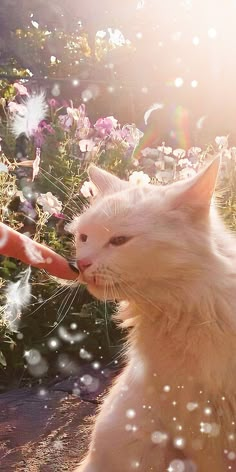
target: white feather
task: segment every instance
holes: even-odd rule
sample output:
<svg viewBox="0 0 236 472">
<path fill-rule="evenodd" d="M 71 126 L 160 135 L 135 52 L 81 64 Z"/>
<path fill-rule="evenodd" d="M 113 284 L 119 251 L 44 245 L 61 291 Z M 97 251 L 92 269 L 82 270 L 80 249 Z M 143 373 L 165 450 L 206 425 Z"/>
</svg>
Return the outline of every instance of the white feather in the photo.
<svg viewBox="0 0 236 472">
<path fill-rule="evenodd" d="M 22 311 L 22 309 L 28 305 L 30 301 L 31 297 L 31 286 L 29 280 L 31 273 L 30 266 L 27 270 L 22 273 L 20 279 L 16 282 L 9 282 L 5 290 L 6 303 L 2 310 L 2 317 L 12 331 L 17 331 L 18 326 Z"/>
<path fill-rule="evenodd" d="M 39 93 L 31 95 L 27 99 L 22 102 L 22 106 L 20 111 L 16 112 L 12 120 L 11 127 L 13 133 L 16 138 L 24 133 L 28 138 L 37 130 L 40 122 L 47 117 L 48 107 L 45 98 L 45 94 L 43 91 Z"/>
<path fill-rule="evenodd" d="M 144 117 L 144 121 L 146 126 L 148 121 L 148 120 L 152 112 L 156 110 L 160 110 L 164 108 L 164 105 L 161 103 L 155 103 L 145 112 Z"/>
</svg>

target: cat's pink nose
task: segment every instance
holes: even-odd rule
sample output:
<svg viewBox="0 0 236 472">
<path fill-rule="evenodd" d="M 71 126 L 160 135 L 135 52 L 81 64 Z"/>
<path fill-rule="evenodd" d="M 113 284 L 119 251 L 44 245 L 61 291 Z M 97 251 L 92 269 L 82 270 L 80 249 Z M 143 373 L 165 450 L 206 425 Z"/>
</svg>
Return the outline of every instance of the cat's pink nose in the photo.
<svg viewBox="0 0 236 472">
<path fill-rule="evenodd" d="M 79 259 L 77 262 L 78 268 L 79 268 L 81 272 L 83 272 L 92 265 L 92 261 L 88 258 L 82 258 L 84 259 Z"/>
</svg>

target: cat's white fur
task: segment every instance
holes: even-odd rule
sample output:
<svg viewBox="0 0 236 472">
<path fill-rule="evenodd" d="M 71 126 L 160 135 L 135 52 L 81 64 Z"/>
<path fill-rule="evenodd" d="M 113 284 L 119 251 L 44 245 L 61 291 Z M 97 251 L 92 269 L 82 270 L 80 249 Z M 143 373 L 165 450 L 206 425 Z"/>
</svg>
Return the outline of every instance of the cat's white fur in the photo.
<svg viewBox="0 0 236 472">
<path fill-rule="evenodd" d="M 81 281 L 86 282 L 91 293 L 98 298 L 117 299 L 121 302 L 116 317 L 129 331 L 126 349 L 126 366 L 113 385 L 104 400 L 96 419 L 87 456 L 77 468 L 77 472 L 150 472 L 179 471 L 222 472 L 234 467 L 234 461 L 227 461 L 225 449 L 229 452 L 231 460 L 235 451 L 236 373 L 236 247 L 234 238 L 226 231 L 212 203 L 212 198 L 220 160 L 216 159 L 195 178 L 163 187 L 150 185 L 134 186 L 93 166 L 90 170 L 90 178 L 100 192 L 91 206 L 72 224 L 79 258 L 88 258 L 92 264 L 81 276 Z M 114 246 L 108 242 L 113 236 L 130 236 L 131 240 L 120 246 Z M 80 242 L 80 233 L 87 234 L 87 242 Z M 184 462 L 173 464 L 173 460 L 178 459 Z"/>
</svg>

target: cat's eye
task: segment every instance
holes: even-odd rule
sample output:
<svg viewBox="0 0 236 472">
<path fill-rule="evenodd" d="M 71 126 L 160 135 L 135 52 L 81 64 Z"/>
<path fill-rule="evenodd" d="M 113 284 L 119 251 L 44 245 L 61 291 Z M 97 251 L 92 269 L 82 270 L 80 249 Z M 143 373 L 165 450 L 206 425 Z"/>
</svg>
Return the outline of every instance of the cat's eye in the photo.
<svg viewBox="0 0 236 472">
<path fill-rule="evenodd" d="M 130 240 L 132 238 L 129 236 L 115 236 L 117 237 L 112 237 L 109 242 L 111 245 L 115 246 L 119 246 L 124 244 Z"/>
<path fill-rule="evenodd" d="M 79 237 L 80 241 L 82 242 L 86 242 L 88 237 L 86 234 L 81 233 Z"/>
</svg>

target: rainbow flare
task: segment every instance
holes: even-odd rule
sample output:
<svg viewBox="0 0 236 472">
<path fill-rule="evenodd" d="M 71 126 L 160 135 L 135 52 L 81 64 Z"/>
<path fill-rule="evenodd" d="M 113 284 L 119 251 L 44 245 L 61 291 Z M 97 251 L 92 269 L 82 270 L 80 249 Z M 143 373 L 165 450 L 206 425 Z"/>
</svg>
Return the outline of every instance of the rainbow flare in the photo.
<svg viewBox="0 0 236 472">
<path fill-rule="evenodd" d="M 178 147 L 186 150 L 190 148 L 191 146 L 190 126 L 189 111 L 185 108 L 180 105 L 179 105 L 174 109 L 173 116 L 173 128 L 175 136 L 176 143 L 176 147 Z"/>
<path fill-rule="evenodd" d="M 141 157 L 141 151 L 147 147 L 152 147 L 153 143 L 157 140 L 159 136 L 159 132 L 158 127 L 156 123 L 149 125 L 148 129 L 146 130 L 145 131 L 144 135 L 136 149 L 135 148 L 134 156 L 136 159 L 140 159 L 138 158 Z M 156 144 L 153 146 L 156 147 Z"/>
<path fill-rule="evenodd" d="M 174 146 L 177 148 L 181 148 L 186 150 L 191 147 L 190 119 L 189 110 L 180 105 L 171 108 L 169 113 L 171 118 L 170 121 L 170 131 L 169 135 L 172 142 L 174 141 Z M 149 125 L 146 129 L 144 135 L 136 149 L 135 148 L 134 157 L 138 160 L 141 156 L 141 151 L 147 147 L 156 147 L 156 142 L 161 139 L 160 146 L 162 141 L 166 141 L 166 145 L 173 145 L 173 143 L 170 143 L 165 139 L 161 136 L 161 132 L 157 123 L 155 122 Z"/>
</svg>

